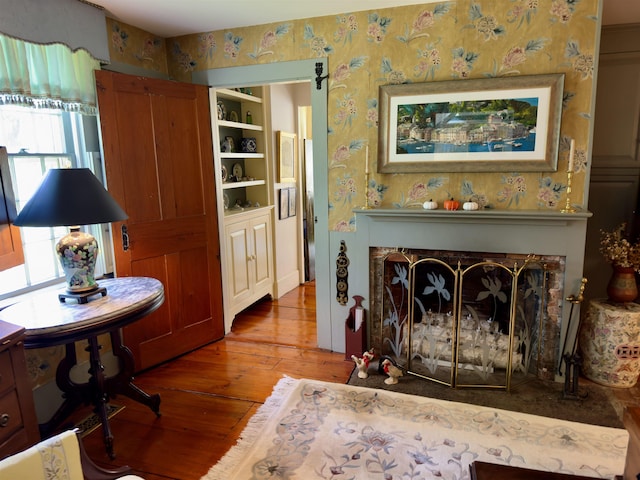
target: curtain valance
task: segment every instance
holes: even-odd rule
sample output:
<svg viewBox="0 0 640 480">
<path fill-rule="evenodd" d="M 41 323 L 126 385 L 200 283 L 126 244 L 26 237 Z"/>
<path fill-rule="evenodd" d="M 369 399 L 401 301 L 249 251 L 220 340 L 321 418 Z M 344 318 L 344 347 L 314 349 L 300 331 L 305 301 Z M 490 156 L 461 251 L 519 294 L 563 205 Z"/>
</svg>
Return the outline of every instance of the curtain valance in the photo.
<svg viewBox="0 0 640 480">
<path fill-rule="evenodd" d="M 100 69 L 100 63 L 82 48 L 74 52 L 64 44 L 50 44 L 44 45 L 27 42 L 0 34 L 0 104 L 15 104 L 47 108 L 56 108 L 94 114 L 96 110 L 96 100 L 94 70 Z"/>
</svg>

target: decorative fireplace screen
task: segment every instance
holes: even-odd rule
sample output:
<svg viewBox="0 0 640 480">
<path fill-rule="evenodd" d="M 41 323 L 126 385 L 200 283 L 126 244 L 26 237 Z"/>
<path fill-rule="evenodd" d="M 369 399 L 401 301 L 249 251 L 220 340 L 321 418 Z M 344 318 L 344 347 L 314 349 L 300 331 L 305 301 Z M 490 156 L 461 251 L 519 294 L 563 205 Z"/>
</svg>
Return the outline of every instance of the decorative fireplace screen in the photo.
<svg viewBox="0 0 640 480">
<path fill-rule="evenodd" d="M 380 353 L 391 357 L 411 374 L 453 387 L 484 387 L 510 389 L 514 379 L 523 379 L 537 371 L 541 345 L 540 329 L 546 309 L 544 305 L 547 289 L 548 266 L 532 255 L 497 260 L 481 254 L 452 252 L 438 252 L 437 257 L 393 251 L 382 259 L 382 291 L 380 335 Z"/>
</svg>

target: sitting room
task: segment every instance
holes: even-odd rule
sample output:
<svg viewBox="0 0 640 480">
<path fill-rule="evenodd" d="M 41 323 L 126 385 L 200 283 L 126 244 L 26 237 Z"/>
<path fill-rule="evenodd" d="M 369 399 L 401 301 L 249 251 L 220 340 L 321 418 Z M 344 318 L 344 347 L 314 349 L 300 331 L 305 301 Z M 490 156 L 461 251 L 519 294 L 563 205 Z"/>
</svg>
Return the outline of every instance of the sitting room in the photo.
<svg viewBox="0 0 640 480">
<path fill-rule="evenodd" d="M 116 0 L 10 0 L 0 22 L 0 177 L 6 209 L 0 265 L 0 366 L 13 381 L 0 389 L 0 461 L 57 434 L 73 429 L 93 464 L 150 479 L 317 478 L 540 478 L 634 478 L 640 470 L 637 451 L 640 314 L 636 277 L 640 265 L 637 143 L 640 10 L 625 0 L 572 1 L 488 0 L 427 1 L 381 0 L 353 6 L 278 2 L 266 10 L 251 3 L 141 2 L 128 6 Z M 69 182 L 55 176 L 73 172 L 89 175 Z"/>
</svg>

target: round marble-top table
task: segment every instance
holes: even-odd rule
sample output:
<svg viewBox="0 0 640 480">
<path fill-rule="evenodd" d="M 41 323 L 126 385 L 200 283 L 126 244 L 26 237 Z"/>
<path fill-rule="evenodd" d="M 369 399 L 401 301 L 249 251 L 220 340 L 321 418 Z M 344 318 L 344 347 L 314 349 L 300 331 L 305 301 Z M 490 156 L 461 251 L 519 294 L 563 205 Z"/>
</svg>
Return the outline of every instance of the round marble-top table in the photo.
<svg viewBox="0 0 640 480">
<path fill-rule="evenodd" d="M 40 425 L 41 434 L 46 437 L 80 405 L 93 404 L 102 424 L 107 453 L 113 458 L 113 438 L 108 421 L 107 402 L 118 394 L 127 396 L 147 406 L 159 416 L 160 395 L 148 395 L 133 384 L 134 360 L 131 352 L 122 342 L 120 329 L 156 310 L 164 302 L 164 286 L 157 279 L 146 277 L 124 277 L 101 280 L 99 286 L 106 289 L 106 295 L 99 291 L 84 304 L 69 300 L 61 301 L 56 293 L 50 292 L 29 295 L 25 300 L 12 305 L 0 311 L 0 320 L 25 327 L 24 348 L 39 348 L 65 344 L 65 357 L 58 366 L 56 373 L 56 383 L 63 392 L 65 400 L 50 421 Z M 70 379 L 70 371 L 77 363 L 75 342 L 87 340 L 90 360 L 89 379 L 86 383 L 77 383 Z M 97 336 L 109 332 L 114 356 L 120 360 L 120 370 L 115 376 L 107 377 L 104 373 L 104 367 L 100 358 L 100 347 Z"/>
</svg>

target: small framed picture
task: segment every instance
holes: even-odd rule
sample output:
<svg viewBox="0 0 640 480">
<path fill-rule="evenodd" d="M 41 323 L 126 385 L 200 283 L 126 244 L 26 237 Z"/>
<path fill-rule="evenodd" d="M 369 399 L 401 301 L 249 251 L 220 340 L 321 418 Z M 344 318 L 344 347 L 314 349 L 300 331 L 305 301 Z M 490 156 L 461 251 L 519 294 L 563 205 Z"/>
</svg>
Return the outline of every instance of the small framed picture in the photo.
<svg viewBox="0 0 640 480">
<path fill-rule="evenodd" d="M 279 183 L 296 182 L 296 134 L 278 131 L 277 136 L 278 169 L 279 179 Z"/>
<path fill-rule="evenodd" d="M 282 220 L 288 218 L 289 214 L 289 189 L 285 188 L 281 188 L 279 192 L 280 198 L 279 197 L 280 202 L 279 219 Z"/>
<path fill-rule="evenodd" d="M 293 187 L 292 188 L 288 188 L 288 217 L 292 217 L 296 216 L 296 205 L 297 207 L 296 198 L 296 189 L 297 188 Z"/>
</svg>

